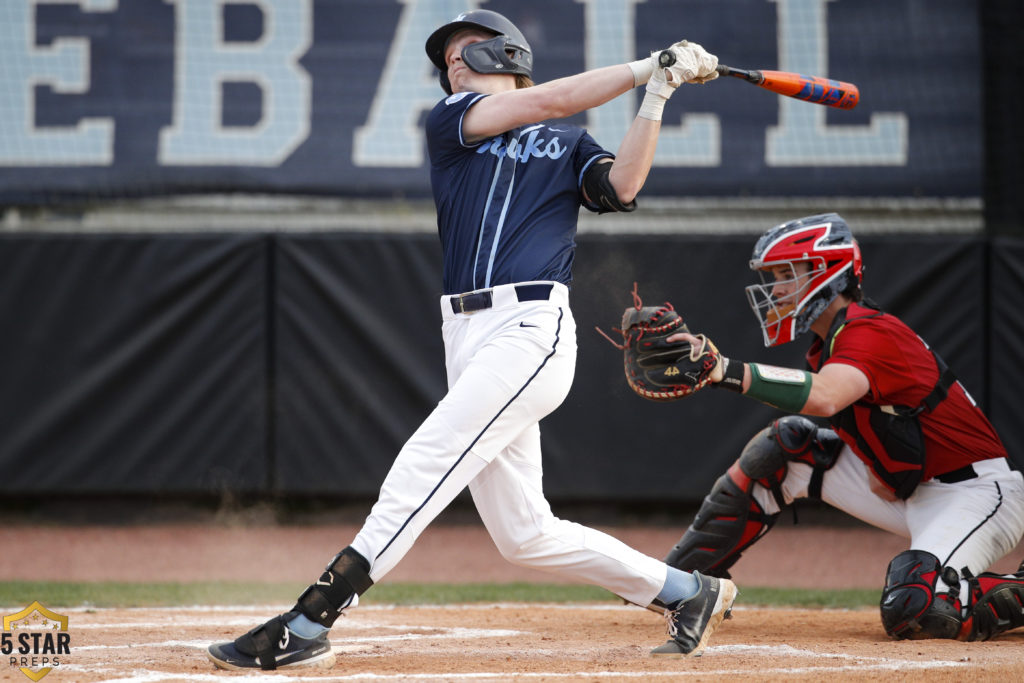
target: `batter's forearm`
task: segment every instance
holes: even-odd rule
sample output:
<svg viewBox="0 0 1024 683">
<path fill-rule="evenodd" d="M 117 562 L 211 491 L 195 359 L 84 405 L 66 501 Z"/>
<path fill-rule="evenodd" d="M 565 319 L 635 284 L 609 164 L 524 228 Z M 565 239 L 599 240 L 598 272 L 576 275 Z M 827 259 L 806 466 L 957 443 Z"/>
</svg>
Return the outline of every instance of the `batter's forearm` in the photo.
<svg viewBox="0 0 1024 683">
<path fill-rule="evenodd" d="M 657 140 L 661 125 L 660 121 L 637 117 L 629 129 L 621 144 L 609 175 L 609 179 L 620 200 L 626 203 L 631 202 L 643 187 L 652 165 L 656 149 Z"/>
<path fill-rule="evenodd" d="M 625 63 L 591 70 L 540 84 L 531 89 L 541 102 L 546 114 L 536 119 L 565 118 L 603 104 L 634 88 L 634 73 Z"/>
<path fill-rule="evenodd" d="M 466 112 L 463 122 L 463 132 L 467 142 L 472 142 L 503 133 L 516 127 L 547 120 L 566 118 L 609 101 L 633 88 L 634 80 L 633 72 L 627 64 L 621 64 L 592 70 L 530 87 L 496 93 L 482 99 Z"/>
</svg>

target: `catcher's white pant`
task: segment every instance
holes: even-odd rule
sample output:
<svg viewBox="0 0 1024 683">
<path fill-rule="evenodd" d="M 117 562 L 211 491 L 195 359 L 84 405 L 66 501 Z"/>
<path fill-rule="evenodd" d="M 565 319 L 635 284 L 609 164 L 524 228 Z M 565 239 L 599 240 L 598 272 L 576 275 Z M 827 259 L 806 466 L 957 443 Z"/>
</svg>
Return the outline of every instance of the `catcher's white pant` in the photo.
<svg viewBox="0 0 1024 683">
<path fill-rule="evenodd" d="M 1024 478 L 1019 471 L 1011 470 L 1004 458 L 972 463 L 978 477 L 948 485 L 935 479 L 922 482 L 907 500 L 886 501 L 870 489 L 871 470 L 845 445 L 833 468 L 825 472 L 821 492 L 823 501 L 865 522 L 910 540 L 909 549 L 931 552 L 945 566 L 950 566 L 959 571 L 966 566 L 974 575 L 986 571 L 992 564 L 1013 550 L 1024 535 Z M 812 468 L 803 463 L 790 463 L 781 488 L 786 503 L 806 496 Z M 770 492 L 762 486 L 755 486 L 753 496 L 767 513 L 779 512 L 779 507 Z M 948 587 L 939 579 L 937 591 Z"/>
<path fill-rule="evenodd" d="M 667 565 L 637 551 L 606 534 L 554 516 L 543 494 L 539 421 L 562 403 L 571 388 L 576 358 L 576 330 L 565 286 L 554 282 L 549 301 L 518 301 L 513 284 L 492 289 L 493 307 L 471 313 L 453 313 L 449 295 L 441 298 L 449 391 L 401 450 L 382 486 L 379 498 L 351 546 L 371 562 L 370 577 L 376 582 L 390 571 L 412 546 L 419 533 L 468 485 L 483 523 L 503 556 L 515 564 L 550 571 L 604 588 L 636 604 L 647 606 L 666 583 Z M 456 560 L 438 557 L 437 562 Z"/>
</svg>

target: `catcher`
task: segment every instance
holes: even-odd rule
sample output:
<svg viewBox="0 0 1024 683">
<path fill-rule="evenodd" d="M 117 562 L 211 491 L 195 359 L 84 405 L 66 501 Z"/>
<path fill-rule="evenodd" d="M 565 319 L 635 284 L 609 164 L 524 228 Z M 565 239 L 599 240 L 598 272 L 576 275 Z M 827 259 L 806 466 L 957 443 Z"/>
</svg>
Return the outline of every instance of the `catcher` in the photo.
<svg viewBox="0 0 1024 683">
<path fill-rule="evenodd" d="M 660 343 L 677 352 L 653 357 L 640 342 L 647 336 L 632 319 L 633 330 L 624 324 L 626 371 L 635 390 L 645 397 L 679 398 L 709 384 L 745 395 L 793 414 L 774 421 L 750 440 L 736 462 L 717 480 L 687 531 L 665 560 L 671 566 L 725 578 L 744 550 L 768 532 L 782 509 L 798 498 L 818 499 L 872 525 L 909 539 L 909 548 L 890 560 L 880 601 L 882 625 L 891 638 L 943 638 L 982 641 L 1024 624 L 1024 563 L 1015 575 L 999 575 L 985 570 L 1016 547 L 1024 534 L 1024 478 L 1008 464 L 1006 450 L 991 424 L 945 364 L 906 324 L 862 297 L 862 254 L 845 220 L 833 213 L 792 220 L 767 230 L 756 243 L 749 266 L 761 276 L 761 282 L 745 288 L 768 347 L 782 345 L 811 330 L 815 337 L 806 356 L 808 370 L 782 368 L 724 358 L 709 341 L 679 329 Z M 682 390 L 671 392 L 650 388 L 663 376 L 685 378 Z M 825 428 L 803 415 L 828 419 Z"/>
</svg>

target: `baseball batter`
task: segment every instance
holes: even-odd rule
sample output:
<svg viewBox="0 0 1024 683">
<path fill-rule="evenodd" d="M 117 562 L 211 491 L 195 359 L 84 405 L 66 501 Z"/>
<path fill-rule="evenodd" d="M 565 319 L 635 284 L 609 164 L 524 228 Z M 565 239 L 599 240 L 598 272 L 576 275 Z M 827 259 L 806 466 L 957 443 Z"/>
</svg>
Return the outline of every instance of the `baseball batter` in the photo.
<svg viewBox="0 0 1024 683">
<path fill-rule="evenodd" d="M 756 243 L 750 265 L 763 280 L 746 288 L 749 301 L 758 318 L 767 346 L 783 345 L 809 330 L 816 336 L 806 356 L 808 371 L 719 358 L 718 385 L 793 413 L 828 419 L 827 428 L 797 414 L 777 420 L 750 440 L 735 464 L 715 483 L 692 524 L 666 560 L 674 566 L 726 577 L 743 550 L 769 531 L 781 509 L 797 498 L 817 498 L 866 522 L 910 540 L 908 548 L 889 563 L 880 608 L 884 630 L 894 638 L 953 638 L 982 641 L 1024 624 L 1024 566 L 1014 575 L 1000 575 L 984 571 L 1018 544 L 1024 534 L 1024 479 L 1008 465 L 1006 450 L 988 420 L 942 360 L 904 323 L 863 298 L 861 252 L 846 222 L 835 213 L 789 221 L 767 231 Z"/>
<path fill-rule="evenodd" d="M 533 56 L 525 37 L 507 18 L 489 10 L 467 12 L 431 34 L 425 46 L 446 94 L 426 119 L 427 146 L 444 263 L 440 306 L 449 391 L 402 448 L 382 486 L 378 500 L 355 539 L 331 561 L 323 575 L 300 596 L 294 608 L 231 642 L 210 645 L 209 657 L 217 667 L 233 669 L 329 666 L 335 661 L 326 634 L 340 614 L 401 560 L 427 525 L 468 485 L 481 519 L 503 556 L 514 563 L 561 574 L 603 587 L 638 605 L 663 608 L 671 639 L 653 651 L 658 656 L 700 655 L 711 633 L 729 612 L 737 591 L 732 582 L 674 568 L 634 550 L 606 534 L 555 517 L 543 493 L 539 421 L 564 401 L 572 381 L 576 356 L 575 325 L 568 300 L 579 206 L 595 211 L 630 211 L 651 167 L 664 104 L 682 83 L 714 79 L 717 59 L 698 45 L 682 41 L 670 47 L 677 60 L 670 68 L 657 67 L 656 57 L 589 71 L 539 85 L 531 82 Z M 560 120 L 608 101 L 646 83 L 641 109 L 614 156 L 584 131 Z"/>
</svg>

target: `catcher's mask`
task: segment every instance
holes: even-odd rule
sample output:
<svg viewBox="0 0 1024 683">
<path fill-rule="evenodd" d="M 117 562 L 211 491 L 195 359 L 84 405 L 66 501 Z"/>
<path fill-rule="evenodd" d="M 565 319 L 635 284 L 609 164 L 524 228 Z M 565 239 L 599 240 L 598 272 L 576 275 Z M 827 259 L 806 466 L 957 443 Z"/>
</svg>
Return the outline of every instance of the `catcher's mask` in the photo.
<svg viewBox="0 0 1024 683">
<path fill-rule="evenodd" d="M 471 44 L 463 48 L 461 55 L 463 62 L 474 72 L 485 74 L 505 73 L 530 77 L 532 73 L 532 51 L 524 36 L 514 24 L 501 14 L 488 10 L 473 10 L 459 15 L 453 20 L 434 31 L 426 41 L 425 49 L 430 60 L 439 70 L 439 80 L 446 94 L 453 94 L 447 74 L 448 66 L 445 59 L 445 49 L 451 37 L 458 31 L 469 28 L 479 29 L 495 34 L 495 38 Z"/>
<path fill-rule="evenodd" d="M 766 347 L 777 346 L 791 341 L 806 331 L 839 294 L 861 284 L 863 266 L 859 247 L 847 224 L 838 214 L 831 213 L 801 218 L 778 225 L 765 232 L 755 245 L 749 267 L 760 275 L 761 283 L 745 287 L 748 301 L 760 323 Z"/>
</svg>

